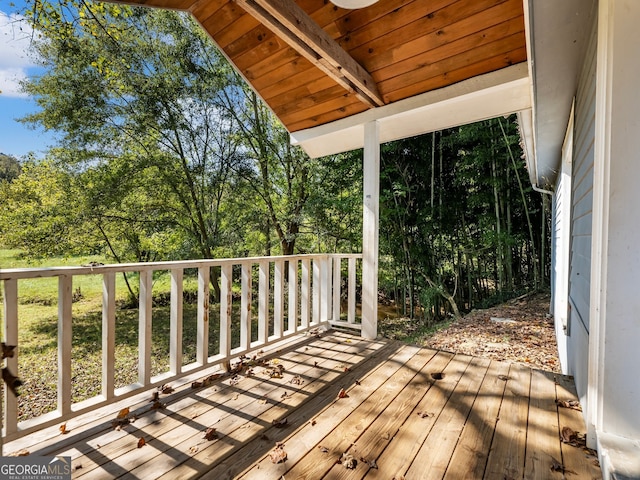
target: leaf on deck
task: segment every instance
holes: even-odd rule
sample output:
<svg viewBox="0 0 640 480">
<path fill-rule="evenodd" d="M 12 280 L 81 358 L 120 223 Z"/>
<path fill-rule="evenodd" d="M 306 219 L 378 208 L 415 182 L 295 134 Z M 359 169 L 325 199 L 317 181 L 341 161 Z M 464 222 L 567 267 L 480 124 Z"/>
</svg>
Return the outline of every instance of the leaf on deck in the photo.
<svg viewBox="0 0 640 480">
<path fill-rule="evenodd" d="M 127 418 L 130 412 L 130 409 L 127 407 L 120 410 L 116 417 L 117 420 L 121 420 Z"/>
<path fill-rule="evenodd" d="M 343 466 L 348 469 L 355 469 L 357 465 L 357 460 L 350 454 L 346 452 L 341 455 L 340 461 Z"/>
<path fill-rule="evenodd" d="M 272 463 L 276 464 L 280 463 L 285 462 L 287 458 L 287 454 L 284 448 L 284 444 L 278 442 L 273 450 L 269 454 L 270 460 L 271 458 Z"/>
<path fill-rule="evenodd" d="M 166 395 L 169 394 L 173 393 L 175 391 L 173 387 L 170 386 L 172 385 L 167 384 L 165 385 L 163 385 L 160 387 L 161 393 Z"/>
<path fill-rule="evenodd" d="M 582 411 L 582 409 L 579 401 L 575 400 L 561 400 L 557 399 L 556 402 L 557 406 L 565 408 L 573 409 L 578 411 Z"/>
<path fill-rule="evenodd" d="M 285 416 L 285 418 L 279 420 L 275 420 L 275 418 L 272 422 L 272 426 L 276 427 L 277 428 L 282 428 L 286 426 L 288 422 L 288 420 Z"/>
<path fill-rule="evenodd" d="M 344 388 L 341 388 L 341 389 L 338 394 L 337 398 L 339 399 L 344 398 L 348 398 L 349 396 L 346 392 Z"/>
<path fill-rule="evenodd" d="M 378 466 L 375 460 L 369 460 L 364 457 L 361 457 L 360 460 L 362 463 L 366 464 L 369 468 L 374 469 L 378 469 Z"/>
<path fill-rule="evenodd" d="M 65 423 L 61 425 L 60 424 L 59 431 L 62 433 L 60 434 L 65 434 L 69 433 L 69 430 L 67 428 L 67 424 Z"/>
<path fill-rule="evenodd" d="M 142 448 L 146 443 L 143 437 L 140 437 L 137 444 L 137 448 Z"/>
<path fill-rule="evenodd" d="M 205 432 L 204 436 L 202 437 L 206 439 L 206 440 L 211 441 L 218 438 L 218 435 L 215 428 L 211 427 L 209 427 Z"/>
</svg>

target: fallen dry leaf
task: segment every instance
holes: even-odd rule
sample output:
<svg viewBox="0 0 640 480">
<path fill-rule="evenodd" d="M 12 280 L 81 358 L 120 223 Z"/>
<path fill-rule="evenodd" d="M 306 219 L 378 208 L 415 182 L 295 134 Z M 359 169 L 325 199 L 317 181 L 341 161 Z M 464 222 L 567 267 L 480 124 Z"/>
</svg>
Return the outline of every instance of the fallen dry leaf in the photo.
<svg viewBox="0 0 640 480">
<path fill-rule="evenodd" d="M 371 460 L 371 461 L 361 456 L 360 461 L 365 464 L 370 468 L 374 469 L 378 469 L 378 466 L 375 460 Z"/>
<path fill-rule="evenodd" d="M 556 400 L 556 404 L 560 407 L 572 409 L 579 411 L 582 411 L 582 409 L 579 401 L 575 400 Z"/>
<path fill-rule="evenodd" d="M 258 403 L 262 404 L 266 404 L 267 402 L 267 398 L 264 398 L 264 397 L 260 399 L 259 398 Z"/>
<path fill-rule="evenodd" d="M 140 437 L 137 444 L 137 448 L 142 448 L 146 443 L 144 439 L 144 438 Z"/>
<path fill-rule="evenodd" d="M 163 385 L 161 388 L 161 393 L 164 394 L 170 394 L 174 392 L 175 391 L 174 388 L 167 384 L 168 385 Z"/>
<path fill-rule="evenodd" d="M 318 446 L 318 449 L 323 453 L 328 453 L 329 451 L 329 449 L 323 446 Z"/>
<path fill-rule="evenodd" d="M 315 419 L 311 419 L 309 423 L 310 423 L 311 426 L 315 426 L 317 422 L 316 421 Z"/>
<path fill-rule="evenodd" d="M 436 373 L 431 373 L 431 378 L 435 380 L 440 380 L 444 378 L 445 376 L 446 375 L 442 372 L 434 372 Z"/>
<path fill-rule="evenodd" d="M 197 446 L 192 446 L 189 448 L 189 452 L 192 454 L 196 454 L 199 450 L 199 447 Z"/>
<path fill-rule="evenodd" d="M 433 413 L 425 412 L 417 412 L 417 415 L 421 418 L 433 417 L 434 415 Z"/>
<path fill-rule="evenodd" d="M 30 455 L 30 451 L 25 449 L 20 449 L 22 450 L 17 451 L 7 455 L 7 456 L 12 457 L 17 457 L 28 456 Z"/>
<path fill-rule="evenodd" d="M 273 420 L 271 425 L 277 428 L 282 428 L 286 426 L 288 422 L 288 420 L 285 416 L 285 418 L 278 420 Z"/>
<path fill-rule="evenodd" d="M 304 381 L 300 375 L 296 375 L 291 379 L 289 383 L 297 385 L 301 385 L 305 382 Z"/>
<path fill-rule="evenodd" d="M 202 387 L 203 385 L 203 383 L 199 381 L 194 381 L 196 382 L 192 382 L 191 387 L 192 389 L 196 389 Z"/>
<path fill-rule="evenodd" d="M 61 425 L 60 424 L 59 430 L 61 433 L 62 434 L 66 434 L 70 431 L 68 430 L 67 429 L 67 424 L 65 423 Z"/>
<path fill-rule="evenodd" d="M 340 461 L 343 466 L 348 469 L 355 469 L 357 465 L 357 460 L 350 454 L 346 452 L 341 455 Z"/>
<path fill-rule="evenodd" d="M 276 464 L 280 463 L 285 462 L 287 458 L 287 454 L 283 447 L 284 447 L 284 444 L 279 443 L 275 445 L 277 446 L 269 453 L 270 460 L 271 458 L 272 463 Z"/>
<path fill-rule="evenodd" d="M 339 399 L 343 398 L 347 398 L 349 397 L 344 388 L 342 388 L 339 392 L 337 398 Z"/>
<path fill-rule="evenodd" d="M 120 410 L 116 417 L 117 420 L 121 420 L 126 418 L 129 414 L 130 413 L 130 409 L 127 407 Z"/>
<path fill-rule="evenodd" d="M 569 427 L 564 427 L 562 428 L 561 433 L 561 438 L 563 442 L 568 444 L 577 440 L 578 436 L 576 432 Z"/>
<path fill-rule="evenodd" d="M 202 437 L 206 439 L 206 440 L 211 441 L 219 437 L 218 436 L 218 435 L 215 428 L 211 427 L 209 427 L 205 432 L 204 436 Z"/>
</svg>

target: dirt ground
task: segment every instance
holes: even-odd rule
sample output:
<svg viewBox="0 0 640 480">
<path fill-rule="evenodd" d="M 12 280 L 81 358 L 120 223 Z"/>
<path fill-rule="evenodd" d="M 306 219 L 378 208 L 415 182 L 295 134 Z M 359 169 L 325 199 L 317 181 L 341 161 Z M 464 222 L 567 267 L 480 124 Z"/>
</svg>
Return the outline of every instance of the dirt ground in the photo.
<svg viewBox="0 0 640 480">
<path fill-rule="evenodd" d="M 560 373 L 560 364 L 558 358 L 553 321 L 548 315 L 551 295 L 542 293 L 518 298 L 501 305 L 487 309 L 473 311 L 453 323 L 448 327 L 440 330 L 424 341 L 423 345 L 433 348 L 453 352 L 524 364 L 535 368 Z"/>
</svg>

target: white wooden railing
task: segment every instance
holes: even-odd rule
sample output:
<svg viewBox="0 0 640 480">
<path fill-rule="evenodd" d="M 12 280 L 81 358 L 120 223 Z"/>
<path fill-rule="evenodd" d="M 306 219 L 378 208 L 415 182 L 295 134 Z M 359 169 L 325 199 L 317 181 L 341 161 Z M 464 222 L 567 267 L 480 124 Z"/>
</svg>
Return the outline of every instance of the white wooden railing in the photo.
<svg viewBox="0 0 640 480">
<path fill-rule="evenodd" d="M 22 280 L 52 277 L 58 279 L 58 322 L 57 409 L 36 418 L 18 422 L 18 405 L 16 397 L 5 388 L 3 441 L 10 441 L 40 429 L 54 425 L 117 401 L 198 372 L 302 332 L 325 325 L 336 325 L 360 329 L 360 321 L 356 318 L 357 274 L 361 267 L 361 254 L 308 255 L 246 258 L 47 268 L 10 269 L 0 270 L 3 296 L 4 322 L 4 343 L 18 346 L 16 356 L 5 360 L 7 367 L 18 376 L 19 336 L 19 285 Z M 77 403 L 72 403 L 72 309 L 74 276 L 102 275 L 102 349 L 101 394 Z M 116 308 L 116 275 L 130 272 L 139 274 L 138 378 L 136 383 L 116 389 L 115 354 Z M 152 297 L 153 274 L 162 270 L 170 275 L 170 327 L 168 371 L 152 376 L 151 361 L 153 295 Z M 197 332 L 195 361 L 183 366 L 183 289 L 186 270 L 197 270 Z M 220 287 L 218 352 L 209 352 L 210 288 L 215 281 Z M 232 328 L 239 329 L 239 345 L 232 349 Z M 219 272 L 219 278 L 211 278 L 211 271 Z M 257 334 L 251 330 L 257 321 Z M 257 303 L 257 316 L 252 306 Z M 234 303 L 240 307 L 233 310 Z"/>
</svg>

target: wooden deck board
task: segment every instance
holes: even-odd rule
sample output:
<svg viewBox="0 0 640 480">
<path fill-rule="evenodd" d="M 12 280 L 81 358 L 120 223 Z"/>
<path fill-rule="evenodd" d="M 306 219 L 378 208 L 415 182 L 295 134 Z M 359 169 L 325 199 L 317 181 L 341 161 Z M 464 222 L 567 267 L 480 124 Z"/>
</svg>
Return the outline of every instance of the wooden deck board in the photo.
<svg viewBox="0 0 640 480">
<path fill-rule="evenodd" d="M 576 400 L 572 379 L 518 365 L 426 349 L 384 340 L 370 342 L 345 333 L 329 332 L 321 338 L 301 338 L 269 356 L 284 366 L 283 378 L 270 378 L 257 366 L 252 376 L 244 374 L 232 381 L 228 375 L 207 388 L 191 389 L 189 384 L 162 400 L 167 407 L 153 411 L 147 398 L 131 399 L 131 407 L 140 413 L 134 422 L 117 431 L 110 425 L 121 404 L 105 417 L 82 421 L 67 434 L 50 437 L 38 432 L 15 443 L 37 455 L 71 455 L 75 479 L 240 479 L 294 478 L 343 480 L 407 478 L 488 479 L 502 478 L 535 479 L 563 478 L 552 466 L 562 465 L 568 478 L 601 479 L 601 472 L 588 452 L 560 441 L 562 426 L 584 434 L 585 429 L 580 411 L 557 406 L 556 400 Z M 288 460 L 274 465 L 268 454 L 281 441 Z M 358 461 L 354 469 L 347 469 L 337 461 L 347 451 Z M 215 427 L 219 437 L 210 442 L 202 437 L 207 427 Z M 336 398 L 342 387 L 349 397 Z M 138 449 L 138 438 L 145 438 L 145 445 Z M 284 427 L 272 423 L 287 418 Z"/>
</svg>

